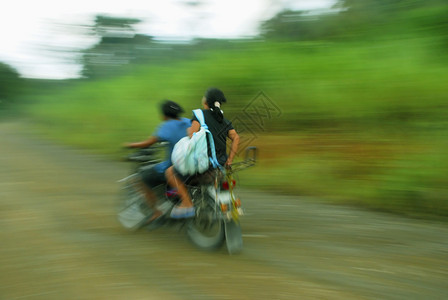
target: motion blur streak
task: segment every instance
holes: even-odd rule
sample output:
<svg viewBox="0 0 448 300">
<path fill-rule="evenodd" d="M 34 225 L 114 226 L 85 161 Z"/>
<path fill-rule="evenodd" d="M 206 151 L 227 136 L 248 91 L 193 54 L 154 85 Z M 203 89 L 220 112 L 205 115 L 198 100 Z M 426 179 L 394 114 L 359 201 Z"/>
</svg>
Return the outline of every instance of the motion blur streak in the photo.
<svg viewBox="0 0 448 300">
<path fill-rule="evenodd" d="M 183 299 L 213 298 L 240 299 L 266 298 L 291 299 L 301 298 L 360 299 L 443 298 L 446 294 L 446 222 L 448 214 L 448 146 L 447 25 L 448 4 L 442 0 L 384 1 L 340 1 L 331 9 L 310 12 L 286 10 L 260 24 L 257 36 L 237 39 L 200 39 L 170 42 L 134 32 L 141 19 L 98 15 L 93 25 L 85 23 L 86 34 L 95 36 L 99 42 L 77 53 L 81 79 L 49 80 L 22 78 L 17 70 L 5 63 L 0 64 L 0 116 L 1 120 L 0 201 L 4 230 L 2 234 L 2 294 L 9 298 L 95 298 L 99 295 L 125 296 Z M 212 85 L 221 88 L 229 101 L 221 107 L 241 136 L 240 158 L 246 145 L 258 146 L 260 155 L 258 167 L 241 174 L 238 181 L 245 190 L 248 215 L 243 224 L 245 251 L 242 255 L 223 259 L 222 253 L 202 253 L 193 249 L 172 230 L 131 235 L 120 231 L 113 219 L 113 200 L 119 192 L 115 182 L 127 169 L 116 161 L 126 152 L 119 147 L 125 142 L 147 138 L 160 121 L 158 105 L 163 98 L 181 103 L 187 113 L 201 105 L 202 92 Z M 46 145 L 50 141 L 69 148 Z M 393 213 L 385 216 L 374 211 Z"/>
</svg>

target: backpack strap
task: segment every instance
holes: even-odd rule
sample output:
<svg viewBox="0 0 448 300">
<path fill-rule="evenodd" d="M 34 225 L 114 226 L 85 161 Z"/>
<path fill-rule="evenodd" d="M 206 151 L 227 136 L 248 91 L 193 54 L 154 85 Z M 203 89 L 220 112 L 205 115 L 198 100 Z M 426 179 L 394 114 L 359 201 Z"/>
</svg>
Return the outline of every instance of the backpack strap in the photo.
<svg viewBox="0 0 448 300">
<path fill-rule="evenodd" d="M 222 167 L 217 160 L 215 146 L 213 136 L 209 130 L 207 125 L 205 121 L 203 113 L 201 109 L 195 109 L 197 110 L 193 110 L 194 115 L 195 115 L 199 122 L 202 128 L 204 128 L 206 132 L 209 137 L 209 143 L 211 151 L 211 156 L 213 156 L 209 158 L 213 168 L 218 168 L 216 167 L 222 168 Z"/>
<path fill-rule="evenodd" d="M 208 130 L 208 126 L 206 125 L 203 113 L 201 109 L 195 109 L 197 110 L 193 110 L 194 115 L 195 115 L 199 122 L 201 126 L 202 127 L 207 130 Z"/>
</svg>

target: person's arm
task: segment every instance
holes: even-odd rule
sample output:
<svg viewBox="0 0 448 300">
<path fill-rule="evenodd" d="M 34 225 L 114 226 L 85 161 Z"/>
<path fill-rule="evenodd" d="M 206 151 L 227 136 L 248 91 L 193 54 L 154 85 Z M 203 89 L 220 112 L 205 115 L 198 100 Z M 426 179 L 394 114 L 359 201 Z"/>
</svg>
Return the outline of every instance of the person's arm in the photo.
<svg viewBox="0 0 448 300">
<path fill-rule="evenodd" d="M 145 148 L 150 146 L 158 142 L 158 137 L 154 136 L 152 136 L 147 139 L 147 140 L 139 142 L 125 144 L 125 147 L 130 148 Z"/>
<path fill-rule="evenodd" d="M 200 123 L 198 121 L 194 120 L 193 120 L 191 125 L 192 126 L 187 129 L 187 133 L 190 138 L 192 137 L 193 133 L 198 132 L 200 129 Z"/>
<path fill-rule="evenodd" d="M 229 157 L 228 158 L 226 162 L 226 165 L 229 166 L 233 163 L 233 160 L 238 150 L 239 142 L 239 136 L 234 128 L 228 131 L 228 137 L 231 139 L 232 143 L 230 149 Z"/>
</svg>

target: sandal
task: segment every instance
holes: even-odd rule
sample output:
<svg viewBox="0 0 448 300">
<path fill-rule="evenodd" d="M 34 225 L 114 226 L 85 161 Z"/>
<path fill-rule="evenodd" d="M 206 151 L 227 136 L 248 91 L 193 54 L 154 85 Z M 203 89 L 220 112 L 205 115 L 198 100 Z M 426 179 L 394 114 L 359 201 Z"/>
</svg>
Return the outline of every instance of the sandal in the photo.
<svg viewBox="0 0 448 300">
<path fill-rule="evenodd" d="M 173 218 L 177 219 L 186 218 L 190 218 L 195 216 L 195 208 L 193 207 L 184 207 L 174 206 L 172 210 L 171 209 L 170 217 Z"/>
</svg>

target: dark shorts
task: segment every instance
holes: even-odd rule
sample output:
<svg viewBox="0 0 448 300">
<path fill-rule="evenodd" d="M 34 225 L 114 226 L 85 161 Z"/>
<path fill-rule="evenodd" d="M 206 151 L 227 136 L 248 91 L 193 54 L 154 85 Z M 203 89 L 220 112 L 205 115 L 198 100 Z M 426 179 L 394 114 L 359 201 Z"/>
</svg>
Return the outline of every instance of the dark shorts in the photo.
<svg viewBox="0 0 448 300">
<path fill-rule="evenodd" d="M 142 180 L 148 187 L 152 188 L 162 184 L 165 184 L 166 182 L 165 174 L 164 173 L 160 173 L 153 167 L 150 168 L 141 170 L 139 173 L 140 173 Z"/>
<path fill-rule="evenodd" d="M 189 175 L 183 175 L 175 168 L 173 168 L 173 171 L 177 178 L 179 178 L 183 182 L 188 185 L 192 185 L 209 184 L 213 183 L 216 175 L 216 169 L 211 168 L 203 173 L 199 174 Z"/>
</svg>

